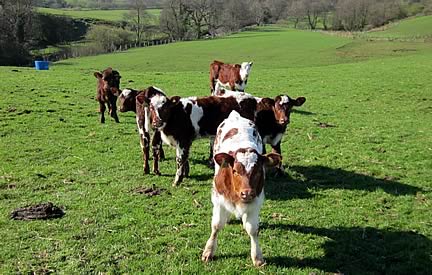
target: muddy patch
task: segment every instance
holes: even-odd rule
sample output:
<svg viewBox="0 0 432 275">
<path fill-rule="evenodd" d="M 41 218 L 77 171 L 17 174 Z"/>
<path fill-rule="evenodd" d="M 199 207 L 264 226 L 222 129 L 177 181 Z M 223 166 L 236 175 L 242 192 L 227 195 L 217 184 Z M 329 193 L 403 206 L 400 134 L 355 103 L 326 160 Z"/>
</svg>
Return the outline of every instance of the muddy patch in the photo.
<svg viewBox="0 0 432 275">
<path fill-rule="evenodd" d="M 162 188 L 157 188 L 153 183 L 153 186 L 151 187 L 139 187 L 134 189 L 133 192 L 135 193 L 144 194 L 151 197 L 154 196 L 161 195 L 162 191 L 163 192 L 167 190 Z M 169 192 L 168 193 L 169 195 Z"/>
<path fill-rule="evenodd" d="M 62 209 L 56 206 L 51 202 L 46 202 L 48 203 L 43 203 L 35 205 L 22 208 L 15 209 L 11 214 L 11 219 L 20 220 L 32 220 L 43 219 L 41 220 L 56 218 L 61 218 L 65 214 Z"/>
</svg>

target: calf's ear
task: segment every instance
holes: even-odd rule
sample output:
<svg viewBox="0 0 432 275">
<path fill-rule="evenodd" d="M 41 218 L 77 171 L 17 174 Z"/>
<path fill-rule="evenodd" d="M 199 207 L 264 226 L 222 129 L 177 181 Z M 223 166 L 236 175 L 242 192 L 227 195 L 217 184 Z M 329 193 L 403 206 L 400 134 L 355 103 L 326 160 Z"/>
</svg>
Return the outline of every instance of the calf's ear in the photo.
<svg viewBox="0 0 432 275">
<path fill-rule="evenodd" d="M 174 106 L 180 103 L 180 97 L 178 96 L 174 96 L 170 98 L 170 101 Z"/>
<path fill-rule="evenodd" d="M 215 163 L 216 162 L 219 166 L 223 167 L 227 167 L 229 164 L 232 168 L 234 163 L 234 158 L 230 155 L 226 153 L 219 153 L 214 156 Z"/>
<path fill-rule="evenodd" d="M 252 66 L 253 64 L 253 62 L 249 62 L 249 65 Z"/>
<path fill-rule="evenodd" d="M 295 99 L 294 104 L 294 106 L 300 106 L 304 104 L 306 100 L 306 98 L 304 97 L 297 97 L 299 98 Z"/>
<path fill-rule="evenodd" d="M 94 76 L 99 79 L 103 78 L 102 77 L 102 74 L 99 72 L 94 72 Z"/>
<path fill-rule="evenodd" d="M 150 101 L 148 99 L 145 95 L 144 93 L 139 93 L 135 98 L 137 103 L 142 104 L 147 103 L 145 104 L 149 104 Z"/>
<path fill-rule="evenodd" d="M 266 154 L 261 156 L 261 157 L 264 163 L 264 166 L 267 167 L 274 167 L 279 165 L 282 161 L 282 157 L 280 154 L 274 153 L 270 153 Z"/>
</svg>

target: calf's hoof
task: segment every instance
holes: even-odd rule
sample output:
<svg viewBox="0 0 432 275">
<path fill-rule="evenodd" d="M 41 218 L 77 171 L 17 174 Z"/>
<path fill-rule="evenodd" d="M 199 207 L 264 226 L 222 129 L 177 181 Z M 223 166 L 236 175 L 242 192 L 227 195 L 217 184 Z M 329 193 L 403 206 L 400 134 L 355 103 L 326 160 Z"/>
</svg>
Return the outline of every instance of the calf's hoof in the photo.
<svg viewBox="0 0 432 275">
<path fill-rule="evenodd" d="M 145 167 L 143 171 L 144 176 L 145 175 L 150 173 L 150 169 L 146 167 Z"/>
<path fill-rule="evenodd" d="M 160 174 L 162 173 L 158 170 L 154 170 L 154 174 L 158 176 L 162 175 Z"/>
<path fill-rule="evenodd" d="M 165 155 L 163 150 L 161 149 L 159 153 L 159 159 L 161 160 L 165 160 Z"/>
<path fill-rule="evenodd" d="M 175 179 L 172 185 L 174 187 L 179 186 L 182 181 L 184 177 L 183 175 L 179 176 L 180 175 L 176 175 Z"/>
<path fill-rule="evenodd" d="M 206 263 L 212 260 L 213 260 L 214 256 L 212 252 L 210 251 L 212 250 L 205 250 L 202 255 L 201 260 L 202 258 L 202 261 L 206 262 Z"/>
<path fill-rule="evenodd" d="M 265 262 L 263 258 L 262 258 L 256 257 L 258 258 L 253 259 L 253 263 L 255 267 L 260 267 L 266 264 L 265 263 Z"/>
</svg>

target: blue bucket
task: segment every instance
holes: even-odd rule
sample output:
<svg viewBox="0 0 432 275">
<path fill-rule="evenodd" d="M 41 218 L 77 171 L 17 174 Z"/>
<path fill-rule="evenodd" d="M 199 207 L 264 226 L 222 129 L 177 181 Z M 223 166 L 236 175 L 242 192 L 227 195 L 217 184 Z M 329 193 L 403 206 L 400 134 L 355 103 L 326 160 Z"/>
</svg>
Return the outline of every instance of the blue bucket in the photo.
<svg viewBox="0 0 432 275">
<path fill-rule="evenodd" d="M 36 70 L 49 70 L 49 61 L 35 61 L 35 66 Z"/>
</svg>

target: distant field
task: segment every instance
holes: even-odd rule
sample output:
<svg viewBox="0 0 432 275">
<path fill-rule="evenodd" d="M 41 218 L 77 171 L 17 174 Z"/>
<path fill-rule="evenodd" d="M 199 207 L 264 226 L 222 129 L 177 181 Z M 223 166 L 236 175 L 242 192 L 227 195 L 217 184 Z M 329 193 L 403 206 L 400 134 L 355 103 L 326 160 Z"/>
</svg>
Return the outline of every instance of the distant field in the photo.
<svg viewBox="0 0 432 275">
<path fill-rule="evenodd" d="M 87 10 L 83 9 L 79 10 L 69 9 L 61 9 L 41 8 L 36 9 L 42 13 L 46 13 L 65 16 L 76 18 L 82 18 L 95 19 L 107 21 L 119 21 L 124 20 L 124 15 L 130 11 L 128 10 L 95 10 L 89 9 Z M 160 14 L 160 9 L 149 9 L 148 12 L 152 15 L 158 18 Z"/>
<path fill-rule="evenodd" d="M 367 36 L 371 37 L 394 38 L 432 38 L 432 16 L 424 16 L 420 17 L 416 17 L 403 20 L 396 23 L 390 24 L 388 28 L 382 31 L 377 31 L 369 32 Z"/>
<path fill-rule="evenodd" d="M 265 27 L 219 39 L 176 43 L 132 50 L 114 54 L 66 60 L 52 64 L 50 71 L 36 71 L 32 68 L 0 67 L 2 98 L 0 108 L 0 274 L 56 273 L 65 274 L 101 273 L 116 274 L 181 274 L 429 274 L 432 263 L 432 181 L 432 84 L 430 80 L 432 64 L 432 43 L 383 41 L 375 42 L 274 27 Z M 171 187 L 175 171 L 175 150 L 166 146 L 167 160 L 161 163 L 162 176 L 142 175 L 142 163 L 134 113 L 121 113 L 119 125 L 108 119 L 105 125 L 99 124 L 98 103 L 94 100 L 96 83 L 93 73 L 109 66 L 119 70 L 122 76 L 121 88 L 142 88 L 155 84 L 170 95 L 205 96 L 209 94 L 208 72 L 210 62 L 215 59 L 230 62 L 254 61 L 246 91 L 258 96 L 272 97 L 288 93 L 291 97 L 306 96 L 307 102 L 291 114 L 291 124 L 281 143 L 286 175 L 280 178 L 269 176 L 265 184 L 265 200 L 260 219 L 260 242 L 267 265 L 259 269 L 253 268 L 250 256 L 250 239 L 235 219 L 220 232 L 216 260 L 207 264 L 201 262 L 200 255 L 210 233 L 211 209 L 210 193 L 214 170 L 207 167 L 208 139 L 195 141 L 190 152 L 191 174 L 178 188 Z M 12 209 L 50 200 L 64 208 L 66 214 L 62 219 L 28 222 L 10 220 Z M 151 197 L 136 192 L 137 188 L 153 186 L 163 189 L 160 195 Z"/>
</svg>

